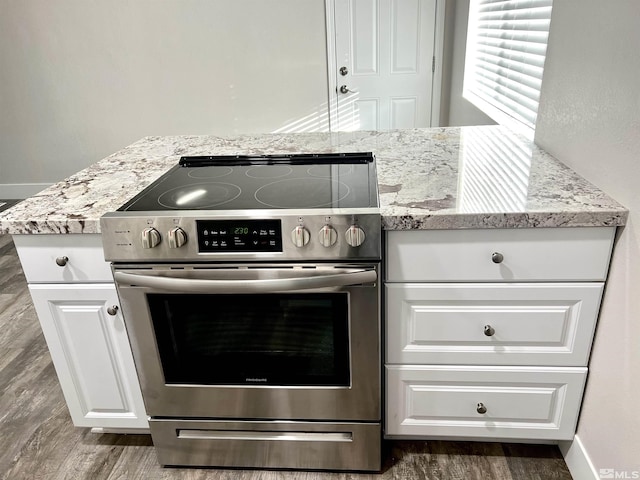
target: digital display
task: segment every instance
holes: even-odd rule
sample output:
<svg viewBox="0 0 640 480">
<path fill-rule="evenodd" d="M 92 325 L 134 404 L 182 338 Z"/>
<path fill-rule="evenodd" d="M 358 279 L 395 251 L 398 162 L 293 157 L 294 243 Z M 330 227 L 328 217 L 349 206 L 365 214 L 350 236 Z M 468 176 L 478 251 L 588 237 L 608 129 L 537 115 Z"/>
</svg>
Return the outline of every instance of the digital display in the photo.
<svg viewBox="0 0 640 480">
<path fill-rule="evenodd" d="M 196 220 L 199 252 L 203 253 L 214 252 L 282 252 L 282 229 L 280 220 Z"/>
</svg>

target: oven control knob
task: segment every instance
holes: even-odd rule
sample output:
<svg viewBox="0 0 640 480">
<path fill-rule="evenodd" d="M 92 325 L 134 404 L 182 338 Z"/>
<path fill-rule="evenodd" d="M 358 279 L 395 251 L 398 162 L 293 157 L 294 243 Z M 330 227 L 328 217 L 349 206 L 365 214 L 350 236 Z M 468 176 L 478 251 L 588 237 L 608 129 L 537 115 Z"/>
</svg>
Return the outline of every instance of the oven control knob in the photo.
<svg viewBox="0 0 640 480">
<path fill-rule="evenodd" d="M 357 247 L 363 244 L 365 240 L 365 234 L 364 230 L 356 225 L 351 225 L 345 233 L 346 242 L 353 247 Z"/>
<path fill-rule="evenodd" d="M 308 230 L 304 227 L 299 225 L 293 229 L 291 233 L 291 237 L 292 241 L 296 247 L 302 247 L 309 243 L 310 238 L 310 234 Z"/>
<path fill-rule="evenodd" d="M 156 247 L 161 241 L 161 237 L 160 233 L 156 229 L 152 227 L 147 227 L 149 228 L 144 229 L 142 233 L 142 244 L 143 248 L 147 249 Z"/>
<path fill-rule="evenodd" d="M 337 239 L 337 233 L 335 229 L 329 225 L 324 225 L 320 230 L 318 236 L 320 244 L 326 247 L 331 247 L 336 243 Z"/>
<path fill-rule="evenodd" d="M 181 227 L 176 227 L 169 230 L 168 235 L 169 248 L 179 248 L 183 246 L 187 241 L 187 234 Z"/>
</svg>

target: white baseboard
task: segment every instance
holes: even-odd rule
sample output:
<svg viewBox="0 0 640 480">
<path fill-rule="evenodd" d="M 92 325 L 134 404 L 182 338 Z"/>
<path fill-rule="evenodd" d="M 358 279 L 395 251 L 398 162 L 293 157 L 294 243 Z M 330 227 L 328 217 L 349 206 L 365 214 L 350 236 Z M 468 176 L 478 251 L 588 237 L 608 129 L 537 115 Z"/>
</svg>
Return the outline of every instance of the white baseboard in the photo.
<svg viewBox="0 0 640 480">
<path fill-rule="evenodd" d="M 45 189 L 52 185 L 51 183 L 26 183 L 24 184 L 0 184 L 0 199 L 25 199 Z"/>
<path fill-rule="evenodd" d="M 569 470 L 572 476 L 575 480 L 600 480 L 600 476 L 591 461 L 578 435 L 575 435 L 573 441 L 565 441 L 559 443 L 559 447 Z"/>
</svg>

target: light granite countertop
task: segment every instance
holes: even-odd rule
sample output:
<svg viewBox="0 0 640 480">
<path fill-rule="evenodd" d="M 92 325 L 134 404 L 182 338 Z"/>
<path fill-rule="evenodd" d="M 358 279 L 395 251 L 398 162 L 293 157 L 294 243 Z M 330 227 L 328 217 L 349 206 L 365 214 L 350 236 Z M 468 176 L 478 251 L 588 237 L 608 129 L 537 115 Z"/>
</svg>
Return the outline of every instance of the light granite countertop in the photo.
<svg viewBox="0 0 640 480">
<path fill-rule="evenodd" d="M 0 233 L 19 234 L 67 234 L 100 232 L 99 218 L 105 213 L 115 210 L 177 163 L 181 155 L 208 155 L 343 152 L 373 151 L 376 155 L 383 228 L 390 230 L 429 229 L 619 226 L 625 224 L 628 212 L 624 207 L 532 143 L 499 126 L 479 126 L 402 130 L 383 132 L 358 132 L 244 135 L 235 137 L 189 136 L 146 137 L 8 209 L 0 214 Z"/>
</svg>

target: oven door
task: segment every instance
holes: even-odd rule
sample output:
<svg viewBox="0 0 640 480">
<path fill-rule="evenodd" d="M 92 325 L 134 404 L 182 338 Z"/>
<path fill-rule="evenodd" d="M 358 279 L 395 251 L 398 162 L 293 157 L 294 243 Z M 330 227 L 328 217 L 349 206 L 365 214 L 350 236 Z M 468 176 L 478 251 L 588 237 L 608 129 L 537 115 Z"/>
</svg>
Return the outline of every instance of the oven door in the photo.
<svg viewBox="0 0 640 480">
<path fill-rule="evenodd" d="M 154 417 L 380 421 L 380 319 L 378 265 L 253 265 L 200 266 L 192 265 L 114 266 L 114 273 L 148 415 Z"/>
</svg>

